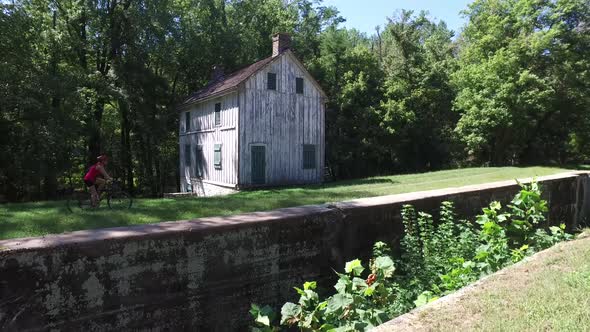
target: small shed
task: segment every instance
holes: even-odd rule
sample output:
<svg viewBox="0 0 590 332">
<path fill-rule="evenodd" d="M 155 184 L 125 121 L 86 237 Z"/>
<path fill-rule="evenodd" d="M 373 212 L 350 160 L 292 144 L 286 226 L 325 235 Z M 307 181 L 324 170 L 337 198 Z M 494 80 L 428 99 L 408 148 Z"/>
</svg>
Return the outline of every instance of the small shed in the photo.
<svg viewBox="0 0 590 332">
<path fill-rule="evenodd" d="M 272 55 L 226 76 L 217 72 L 211 82 L 202 89 L 189 96 L 179 107 L 180 182 L 182 192 L 208 196 L 230 193 L 244 188 L 319 183 L 323 181 L 325 145 L 325 106 L 326 94 L 289 48 L 291 38 L 285 34 L 278 34 L 273 37 Z"/>
</svg>

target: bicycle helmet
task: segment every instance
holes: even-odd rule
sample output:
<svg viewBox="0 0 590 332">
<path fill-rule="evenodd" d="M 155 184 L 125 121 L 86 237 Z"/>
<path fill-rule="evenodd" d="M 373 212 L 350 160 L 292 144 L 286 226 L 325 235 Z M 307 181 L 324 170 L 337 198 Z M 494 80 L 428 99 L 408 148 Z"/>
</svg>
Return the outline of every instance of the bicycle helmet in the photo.
<svg viewBox="0 0 590 332">
<path fill-rule="evenodd" d="M 109 159 L 107 155 L 106 154 L 102 154 L 104 155 L 101 155 L 98 157 L 97 158 L 98 161 L 101 162 L 105 161 Z"/>
</svg>

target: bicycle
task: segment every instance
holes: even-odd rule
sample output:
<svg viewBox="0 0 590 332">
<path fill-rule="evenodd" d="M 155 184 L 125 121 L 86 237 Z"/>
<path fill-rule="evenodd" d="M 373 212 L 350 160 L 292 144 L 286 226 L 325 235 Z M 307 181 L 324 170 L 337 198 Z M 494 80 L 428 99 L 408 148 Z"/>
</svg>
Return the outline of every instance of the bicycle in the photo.
<svg viewBox="0 0 590 332">
<path fill-rule="evenodd" d="M 104 188 L 99 193 L 99 200 L 96 208 L 100 207 L 100 202 L 106 198 L 107 204 L 110 209 L 127 209 L 131 208 L 133 201 L 131 195 L 122 189 L 121 181 L 112 181 L 106 184 Z M 69 211 L 73 212 L 74 208 L 78 208 L 84 210 L 92 209 L 91 195 L 87 187 L 83 190 L 75 190 L 68 200 L 67 205 Z"/>
</svg>

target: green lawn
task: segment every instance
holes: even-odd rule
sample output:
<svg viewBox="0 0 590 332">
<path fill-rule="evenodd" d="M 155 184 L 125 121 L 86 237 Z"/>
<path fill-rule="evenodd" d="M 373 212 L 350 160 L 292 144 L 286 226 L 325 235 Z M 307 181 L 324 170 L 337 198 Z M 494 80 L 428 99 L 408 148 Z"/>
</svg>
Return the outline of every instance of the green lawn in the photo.
<svg viewBox="0 0 590 332">
<path fill-rule="evenodd" d="M 505 331 L 510 329 L 520 331 L 578 331 L 590 329 L 590 275 L 590 237 L 552 249 L 538 262 L 532 262 L 517 271 L 523 277 L 510 280 L 508 284 L 495 290 L 490 290 L 483 294 L 482 302 L 485 318 L 480 324 L 481 329 L 489 331 Z"/>
<path fill-rule="evenodd" d="M 425 173 L 371 178 L 352 181 L 342 181 L 319 186 L 313 186 L 244 192 L 222 197 L 169 199 L 139 199 L 134 202 L 132 209 L 123 211 L 112 211 L 105 207 L 97 211 L 90 211 L 71 213 L 67 210 L 65 202 L 41 202 L 0 205 L 0 238 L 11 238 L 37 236 L 83 229 L 99 228 L 189 219 L 210 216 L 226 215 L 311 204 L 341 201 L 359 198 L 467 185 L 518 178 L 547 175 L 567 171 L 565 169 L 546 167 L 505 167 L 503 168 L 473 168 Z"/>
<path fill-rule="evenodd" d="M 590 331 L 590 325 L 590 254 L 590 235 L 587 230 L 576 240 L 559 244 L 534 256 L 528 261 L 504 270 L 492 276 L 464 293 L 461 297 L 454 301 L 435 303 L 396 325 L 383 326 L 380 331 L 553 331 Z"/>
</svg>

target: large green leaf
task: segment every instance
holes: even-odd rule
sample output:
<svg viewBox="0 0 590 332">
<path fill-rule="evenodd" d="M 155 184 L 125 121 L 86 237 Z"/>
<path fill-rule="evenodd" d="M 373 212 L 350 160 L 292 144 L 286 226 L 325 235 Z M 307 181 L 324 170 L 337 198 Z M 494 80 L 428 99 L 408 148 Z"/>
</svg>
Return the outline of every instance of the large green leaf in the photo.
<svg viewBox="0 0 590 332">
<path fill-rule="evenodd" d="M 260 324 L 264 326 L 270 327 L 271 323 L 272 318 L 273 320 L 274 314 L 273 309 L 269 306 L 260 307 L 256 304 L 252 304 L 251 306 L 250 313 L 253 317 L 256 323 Z"/>
<path fill-rule="evenodd" d="M 351 273 L 355 276 L 360 276 L 364 269 L 360 260 L 356 259 L 354 260 L 346 263 L 345 268 L 345 272 L 347 273 Z"/>
<path fill-rule="evenodd" d="M 326 309 L 326 313 L 331 313 L 340 312 L 353 303 L 353 299 L 351 295 L 347 294 L 336 294 L 334 295 L 328 299 L 328 304 Z"/>
<path fill-rule="evenodd" d="M 368 287 L 368 286 L 365 280 L 357 277 L 354 277 L 352 281 L 353 289 L 356 291 L 364 291 L 364 289 Z"/>
<path fill-rule="evenodd" d="M 347 275 L 341 274 L 340 277 L 335 286 L 334 286 L 338 293 L 346 293 L 348 289 L 349 290 L 352 283 L 350 279 Z"/>
<path fill-rule="evenodd" d="M 395 268 L 393 260 L 388 256 L 384 256 L 380 257 L 375 258 L 375 266 L 379 272 L 380 272 L 386 277 L 391 277 L 395 271 Z"/>
<path fill-rule="evenodd" d="M 255 322 L 261 324 L 265 326 L 270 326 L 270 318 L 268 316 L 264 316 L 260 315 L 256 318 Z"/>
<path fill-rule="evenodd" d="M 305 282 L 304 285 L 304 290 L 311 290 L 316 289 L 317 285 L 318 284 L 314 281 L 310 282 Z"/>
<path fill-rule="evenodd" d="M 299 317 L 301 313 L 301 306 L 294 303 L 288 302 L 286 303 L 285 303 L 281 309 L 281 324 L 291 324 L 299 320 Z"/>
</svg>

